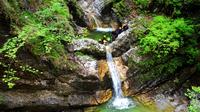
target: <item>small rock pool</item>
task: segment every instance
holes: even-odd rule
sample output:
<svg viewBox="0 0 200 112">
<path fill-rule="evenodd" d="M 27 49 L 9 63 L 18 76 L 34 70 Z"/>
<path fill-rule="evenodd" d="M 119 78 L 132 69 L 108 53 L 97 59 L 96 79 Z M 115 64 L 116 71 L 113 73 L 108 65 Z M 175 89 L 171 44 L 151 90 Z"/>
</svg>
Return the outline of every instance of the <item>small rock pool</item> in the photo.
<svg viewBox="0 0 200 112">
<path fill-rule="evenodd" d="M 106 103 L 99 106 L 91 107 L 85 109 L 84 112 L 174 112 L 175 109 L 168 101 L 164 100 L 152 103 L 151 101 L 151 103 L 147 102 L 149 103 L 145 102 L 148 104 L 139 103 L 138 101 L 134 100 L 133 101 L 135 105 L 125 109 L 116 109 L 116 108 L 112 106 L 112 100 L 111 100 Z"/>
</svg>

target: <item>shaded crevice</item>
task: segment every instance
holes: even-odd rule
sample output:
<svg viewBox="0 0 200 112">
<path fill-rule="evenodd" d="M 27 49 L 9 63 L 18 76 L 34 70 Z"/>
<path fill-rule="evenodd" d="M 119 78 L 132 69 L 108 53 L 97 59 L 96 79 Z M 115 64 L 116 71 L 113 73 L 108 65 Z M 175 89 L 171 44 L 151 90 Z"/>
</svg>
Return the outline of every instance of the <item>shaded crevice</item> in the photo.
<svg viewBox="0 0 200 112">
<path fill-rule="evenodd" d="M 11 29 L 10 24 L 11 22 L 9 18 L 6 18 L 6 15 L 4 14 L 0 11 L 0 47 L 2 47 L 2 46 L 9 38 L 11 34 L 10 33 Z"/>
<path fill-rule="evenodd" d="M 84 20 L 84 18 L 83 20 L 84 16 L 83 13 L 80 8 L 78 8 L 77 4 L 75 2 L 71 1 L 70 0 L 67 4 L 70 10 L 69 9 L 70 13 L 71 14 L 72 14 L 74 22 L 75 20 L 76 25 L 83 27 L 86 27 L 87 25 Z"/>
</svg>

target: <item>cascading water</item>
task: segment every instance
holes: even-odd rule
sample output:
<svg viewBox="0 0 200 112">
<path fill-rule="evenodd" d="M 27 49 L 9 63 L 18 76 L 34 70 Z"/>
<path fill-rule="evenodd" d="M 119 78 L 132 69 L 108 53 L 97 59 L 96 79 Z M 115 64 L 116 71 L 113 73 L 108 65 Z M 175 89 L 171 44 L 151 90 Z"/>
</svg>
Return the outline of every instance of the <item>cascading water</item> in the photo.
<svg viewBox="0 0 200 112">
<path fill-rule="evenodd" d="M 102 19 L 101 18 L 102 14 L 101 16 L 101 12 L 103 8 L 105 5 L 110 3 L 111 2 L 113 1 L 111 0 L 82 0 L 78 1 L 78 2 L 80 6 L 84 12 L 86 18 L 85 18 L 87 22 L 88 20 L 89 24 L 89 25 L 92 29 L 96 29 L 96 31 L 103 32 L 110 32 L 114 31 L 113 27 L 112 29 L 110 24 L 110 27 L 106 28 L 104 28 L 102 23 L 103 23 Z"/>
<path fill-rule="evenodd" d="M 119 74 L 117 70 L 113 61 L 112 54 L 111 55 L 111 50 L 107 45 L 106 49 L 106 53 L 107 61 L 108 65 L 112 80 L 113 84 L 114 92 L 113 100 L 112 101 L 112 105 L 110 105 L 117 109 L 125 109 L 135 106 L 135 105 L 132 100 L 125 97 L 123 95 L 121 87 L 121 83 Z"/>
<path fill-rule="evenodd" d="M 91 15 L 91 16 L 95 22 L 97 28 L 99 28 L 101 24 L 99 20 L 93 15 Z"/>
<path fill-rule="evenodd" d="M 97 26 L 96 31 L 101 32 L 111 32 L 115 30 L 112 28 L 104 28 L 98 27 Z"/>
<path fill-rule="evenodd" d="M 96 3 L 96 0 L 95 1 L 87 0 L 81 0 L 78 2 L 80 6 L 84 12 L 86 16 L 87 19 L 89 19 L 90 24 L 95 23 L 96 27 L 100 27 L 101 24 L 99 19 L 97 18 L 101 16 L 99 10 L 94 6 L 97 6 L 93 4 L 98 4 L 98 0 Z M 91 20 L 92 18 L 93 20 L 94 21 Z"/>
</svg>

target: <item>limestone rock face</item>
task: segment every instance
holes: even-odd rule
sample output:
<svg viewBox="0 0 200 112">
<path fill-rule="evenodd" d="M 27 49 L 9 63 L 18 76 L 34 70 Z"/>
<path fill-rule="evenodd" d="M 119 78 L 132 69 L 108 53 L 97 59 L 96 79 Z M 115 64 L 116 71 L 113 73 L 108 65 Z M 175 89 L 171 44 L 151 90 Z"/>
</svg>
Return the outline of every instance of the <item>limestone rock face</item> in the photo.
<svg viewBox="0 0 200 112">
<path fill-rule="evenodd" d="M 105 60 L 100 60 L 98 63 L 98 73 L 101 81 L 103 81 L 104 78 L 106 74 L 108 74 L 109 71 L 107 61 Z"/>
<path fill-rule="evenodd" d="M 108 5 L 114 1 L 112 0 L 95 0 L 94 5 L 95 9 L 99 11 L 97 12 L 100 12 Z"/>
<path fill-rule="evenodd" d="M 70 46 L 69 45 L 68 49 L 70 52 L 74 52 L 79 51 L 85 53 L 90 54 L 94 56 L 100 57 L 104 57 L 104 59 L 106 55 L 105 46 L 106 45 L 101 44 L 96 41 L 92 39 L 84 38 L 86 39 L 82 39 L 74 40 Z"/>
<path fill-rule="evenodd" d="M 131 62 L 128 63 L 132 66 L 129 66 L 129 69 L 127 73 L 127 80 L 123 82 L 126 83 L 127 83 L 130 91 L 131 91 L 132 94 L 138 94 L 145 93 L 150 91 L 154 91 L 154 94 L 158 94 L 165 93 L 163 94 L 169 93 L 173 94 L 173 92 L 179 89 L 186 81 L 187 80 L 195 73 L 196 69 L 196 67 L 187 67 L 183 68 L 179 71 L 173 74 L 165 73 L 162 74 L 162 76 L 156 77 L 155 73 L 154 72 L 155 70 L 153 68 L 149 70 L 145 70 L 138 65 L 138 63 L 140 63 L 145 60 L 149 59 L 149 57 L 147 56 L 138 56 L 137 51 L 138 50 L 137 47 L 133 47 L 130 50 L 122 55 L 122 58 L 126 63 L 128 60 L 127 61 L 128 57 Z M 158 68 L 160 65 L 161 64 L 157 64 Z M 152 90 L 155 89 L 156 89 L 156 91 Z"/>
<path fill-rule="evenodd" d="M 128 30 L 127 30 L 118 35 L 118 36 L 115 41 L 114 41 L 108 45 L 112 50 L 112 55 L 115 57 L 121 56 L 122 54 L 126 52 L 130 49 L 132 44 L 135 42 L 136 42 L 136 40 L 132 34 L 131 36 L 131 29 L 130 29 Z"/>
<path fill-rule="evenodd" d="M 128 63 L 128 59 L 131 58 L 133 61 L 138 63 L 139 62 L 142 60 L 143 60 L 144 57 L 141 56 L 137 54 L 138 50 L 139 50 L 138 46 L 131 46 L 131 47 L 128 51 L 121 55 L 122 59 L 125 63 Z"/>
<path fill-rule="evenodd" d="M 86 56 L 78 56 L 76 62 L 78 63 L 79 69 L 78 68 L 76 76 L 73 76 L 67 79 L 69 80 L 65 81 L 70 84 L 74 87 L 80 90 L 87 91 L 94 91 L 100 89 L 100 80 L 98 74 L 97 64 L 97 60 L 94 59 L 90 57 L 85 55 Z"/>
<path fill-rule="evenodd" d="M 108 5 L 114 1 L 112 0 L 79 0 L 79 4 L 82 9 L 84 10 L 88 9 L 86 10 L 89 11 L 97 13 L 101 13 L 104 8 Z"/>
<path fill-rule="evenodd" d="M 96 92 L 97 93 L 91 94 L 83 93 L 79 93 L 67 95 L 62 95 L 57 92 L 59 91 L 46 90 L 43 90 L 39 91 L 26 92 L 18 91 L 14 91 L 4 92 L 0 92 L 1 98 L 3 98 L 3 100 L 1 103 L 1 111 L 3 110 L 19 108 L 29 108 L 27 109 L 31 111 L 35 108 L 38 108 L 38 110 L 43 110 L 39 108 L 42 107 L 46 108 L 47 111 L 48 109 L 49 108 L 58 110 L 61 108 L 80 108 L 84 106 L 91 106 L 98 105 L 105 102 L 110 99 L 111 95 L 112 97 L 112 92 L 107 90 L 105 92 L 104 90 Z"/>
<path fill-rule="evenodd" d="M 37 66 L 43 68 L 47 65 L 52 67 L 48 69 L 42 74 L 39 76 L 33 76 L 26 74 L 29 76 L 21 79 L 17 81 L 15 87 L 10 90 L 1 85 L 0 90 L 0 110 L 4 110 L 6 111 L 12 109 L 20 108 L 31 111 L 38 107 L 38 110 L 48 109 L 56 110 L 64 108 L 82 108 L 85 106 L 92 106 L 101 104 L 109 100 L 112 95 L 112 91 L 104 83 L 104 81 L 100 81 L 99 74 L 98 76 L 97 60 L 86 55 L 82 56 L 74 56 L 73 62 L 76 63 L 76 69 L 71 71 L 65 66 L 65 62 L 64 57 L 62 63 L 55 62 L 51 61 L 47 64 L 42 64 L 39 60 L 34 60 L 30 61 L 28 57 L 23 61 L 28 61 L 37 63 Z M 43 106 L 45 108 L 39 108 Z"/>
</svg>

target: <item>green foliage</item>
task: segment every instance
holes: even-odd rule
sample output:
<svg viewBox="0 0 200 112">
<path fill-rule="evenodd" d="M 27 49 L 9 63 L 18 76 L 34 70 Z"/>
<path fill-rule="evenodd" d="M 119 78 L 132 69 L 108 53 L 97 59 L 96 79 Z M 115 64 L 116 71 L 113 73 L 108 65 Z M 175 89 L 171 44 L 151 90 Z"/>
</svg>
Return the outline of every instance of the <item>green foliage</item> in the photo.
<svg viewBox="0 0 200 112">
<path fill-rule="evenodd" d="M 139 8 L 143 10 L 143 9 L 147 9 L 153 12 L 164 12 L 166 14 L 174 16 L 180 16 L 184 10 L 188 8 L 189 5 L 195 5 L 200 2 L 197 2 L 197 0 L 133 0 L 133 1 Z"/>
<path fill-rule="evenodd" d="M 180 68 L 184 66 L 195 65 L 198 63 L 197 59 L 199 55 L 200 52 L 198 48 L 198 43 L 197 36 L 195 36 L 196 32 L 193 30 L 195 29 L 194 25 L 189 25 L 192 24 L 191 22 L 182 18 L 175 19 L 171 19 L 163 16 L 155 16 L 151 22 L 149 19 L 143 18 L 139 18 L 135 20 L 134 21 L 131 27 L 133 28 L 133 32 L 132 32 L 138 40 L 139 49 L 137 54 L 147 57 L 138 63 L 139 62 L 134 62 L 135 58 L 134 57 L 129 59 L 129 67 L 131 68 L 140 67 L 141 73 L 146 75 L 141 75 L 140 79 L 143 79 L 143 81 L 152 80 L 157 78 L 162 77 L 168 76 L 174 74 Z"/>
<path fill-rule="evenodd" d="M 15 75 L 17 71 L 13 69 L 7 69 L 9 70 L 5 70 L 4 73 L 2 80 L 3 82 L 7 84 L 9 88 L 11 88 L 15 85 L 14 81 L 19 80 L 19 78 L 15 76 Z"/>
<path fill-rule="evenodd" d="M 18 1 L 14 0 L 1 0 L 0 3 L 0 10 L 4 10 L 3 11 L 10 19 L 15 21 L 18 22 L 19 13 L 21 10 L 20 9 L 20 5 Z"/>
<path fill-rule="evenodd" d="M 21 38 L 15 37 L 11 39 L 10 39 L 4 44 L 3 48 L 0 49 L 0 53 L 4 53 L 6 57 L 12 58 L 16 58 L 16 54 L 18 50 L 18 49 L 24 45 L 24 43 Z"/>
<path fill-rule="evenodd" d="M 187 45 L 184 49 L 183 51 L 185 55 L 186 58 L 187 56 L 187 61 L 185 61 L 189 64 L 192 64 L 197 63 L 196 60 L 197 62 L 196 57 L 197 59 L 200 53 L 199 48 L 196 46 L 198 46 L 198 42 L 197 38 L 190 38 L 186 41 L 185 42 L 186 46 Z"/>
<path fill-rule="evenodd" d="M 11 62 L 8 62 L 4 63 L 3 60 L 0 60 L 0 68 L 4 70 L 1 75 L 3 76 L 2 79 L 2 80 L 8 87 L 9 88 L 13 88 L 14 84 L 15 86 L 15 81 L 19 80 L 20 79 L 17 75 L 18 73 L 16 72 L 21 72 L 28 73 L 36 75 L 43 74 L 43 73 L 36 69 L 28 65 L 23 65 L 25 64 L 18 62 L 20 61 L 15 60 L 16 61 L 12 62 L 13 61 L 12 59 Z"/>
<path fill-rule="evenodd" d="M 144 82 L 147 81 L 154 80 L 161 77 L 167 77 L 174 74 L 177 70 L 179 68 L 183 66 L 184 62 L 182 58 L 178 57 L 171 58 L 171 59 L 167 57 L 165 57 L 163 58 L 158 59 L 152 58 L 148 58 L 145 60 L 138 63 L 133 61 L 130 57 L 129 60 L 128 65 L 130 68 L 134 68 L 138 67 L 140 68 L 140 72 L 139 79 Z"/>
<path fill-rule="evenodd" d="M 14 82 L 20 79 L 16 76 L 18 71 L 27 72 L 31 73 L 32 74 L 40 74 L 39 70 L 38 70 L 27 65 L 20 65 L 19 67 L 15 68 L 13 68 L 17 66 L 12 66 L 10 65 L 14 63 L 13 62 L 16 64 L 16 60 L 17 54 L 21 47 L 25 46 L 25 45 L 29 46 L 30 50 L 36 55 L 44 55 L 48 56 L 52 59 L 53 59 L 57 58 L 65 53 L 64 47 L 61 41 L 70 42 L 74 36 L 74 32 L 72 27 L 70 23 L 71 15 L 70 15 L 68 7 L 66 5 L 64 0 L 46 0 L 42 1 L 42 5 L 43 4 L 38 11 L 29 13 L 31 12 L 26 11 L 18 13 L 18 17 L 17 19 L 24 22 L 21 27 L 19 27 L 15 26 L 15 29 L 18 35 L 16 37 L 9 39 L 8 40 L 3 46 L 0 50 L 0 54 L 3 54 L 3 56 L 8 58 L 13 61 L 9 64 L 6 64 L 1 62 L 0 65 L 4 67 L 4 75 L 2 80 L 5 83 L 11 88 L 15 85 Z M 9 2 L 4 2 L 7 3 Z"/>
<path fill-rule="evenodd" d="M 136 38 L 141 39 L 139 38 L 144 38 L 145 34 L 145 32 L 146 32 L 149 25 L 149 21 L 150 23 L 151 21 L 141 16 L 140 18 L 135 18 L 135 19 L 131 25 L 132 29 L 133 29 L 132 32 L 135 37 Z"/>
<path fill-rule="evenodd" d="M 149 2 L 151 1 L 147 0 L 133 0 L 133 1 L 139 8 L 143 9 L 148 8 Z"/>
<path fill-rule="evenodd" d="M 4 101 L 4 98 L 0 93 L 0 103 L 1 105 Z"/>
<path fill-rule="evenodd" d="M 88 32 L 88 35 L 85 37 L 90 38 L 96 40 L 100 42 L 104 40 L 109 41 L 111 41 L 111 34 L 106 32 L 101 32 L 91 31 L 93 32 Z"/>
<path fill-rule="evenodd" d="M 121 2 L 117 2 L 113 4 L 113 8 L 112 8 L 117 16 L 121 19 L 122 19 L 130 14 L 131 10 L 131 8 L 126 4 L 124 0 L 119 1 Z"/>
<path fill-rule="evenodd" d="M 183 19 L 178 19 L 172 20 L 163 16 L 155 16 L 148 29 L 149 31 L 149 32 L 145 37 L 140 40 L 140 46 L 143 50 L 142 49 L 142 54 L 147 54 L 151 53 L 152 54 L 158 58 L 160 58 L 167 55 L 176 53 L 179 48 L 184 45 L 183 38 L 185 36 L 189 36 L 194 32 L 192 26 L 187 24 L 187 22 Z"/>
<path fill-rule="evenodd" d="M 86 27 L 85 29 L 84 27 L 82 35 L 85 37 L 87 37 L 89 35 L 89 31 Z"/>
<path fill-rule="evenodd" d="M 190 100 L 190 104 L 188 108 L 189 112 L 199 112 L 200 108 L 200 102 L 197 96 L 200 95 L 200 87 L 195 87 L 193 86 L 191 90 L 189 89 L 188 89 L 186 94 L 185 94 Z"/>
<path fill-rule="evenodd" d="M 23 65 L 25 66 L 19 66 L 19 67 L 23 72 L 27 72 L 38 75 L 39 74 L 41 73 L 42 75 L 42 72 L 39 73 L 39 70 L 36 69 L 28 65 Z"/>
<path fill-rule="evenodd" d="M 48 6 L 46 6 L 33 14 L 32 13 L 24 12 L 21 16 L 20 20 L 24 21 L 25 18 L 26 22 L 26 23 L 22 29 L 18 30 L 18 37 L 13 38 L 8 40 L 0 50 L 0 53 L 5 53 L 5 56 L 12 58 L 15 58 L 17 52 L 20 47 L 24 46 L 25 43 L 28 44 L 32 45 L 33 51 L 38 55 L 43 55 L 48 54 L 55 57 L 56 56 L 60 56 L 57 50 L 61 50 L 59 52 L 63 51 L 63 47 L 60 40 L 69 41 L 72 39 L 73 34 L 73 30 L 69 22 L 70 16 L 68 8 L 64 5 L 64 1 L 60 0 L 55 0 L 50 2 Z"/>
</svg>

